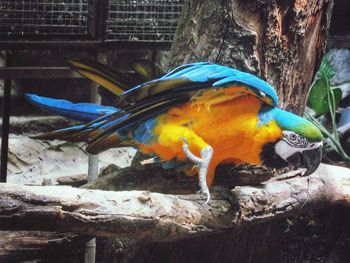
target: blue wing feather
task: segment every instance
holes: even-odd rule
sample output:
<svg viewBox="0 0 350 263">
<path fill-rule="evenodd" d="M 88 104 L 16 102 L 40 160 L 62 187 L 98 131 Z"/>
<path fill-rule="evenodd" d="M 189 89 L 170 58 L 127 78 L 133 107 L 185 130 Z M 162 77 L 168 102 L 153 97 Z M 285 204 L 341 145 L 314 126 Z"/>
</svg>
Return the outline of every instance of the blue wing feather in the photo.
<svg viewBox="0 0 350 263">
<path fill-rule="evenodd" d="M 175 79 L 187 79 L 194 82 L 204 83 L 206 82 L 210 83 L 210 86 L 215 88 L 228 86 L 239 83 L 245 85 L 247 88 L 252 90 L 258 97 L 263 98 L 268 95 L 272 102 L 272 106 L 278 106 L 278 97 L 276 92 L 273 87 L 263 80 L 254 75 L 239 70 L 224 66 L 205 62 L 196 62 L 198 63 L 186 64 L 178 67 L 168 73 L 159 79 L 151 81 L 152 83 L 160 81 Z M 146 85 L 142 84 L 122 94 L 127 94 L 143 87 Z"/>
<path fill-rule="evenodd" d="M 195 62 L 197 63 L 185 64 L 180 66 L 174 69 L 163 76 L 159 79 L 166 79 L 175 78 L 180 76 L 186 73 L 204 65 L 207 65 L 211 63 L 205 62 Z"/>
<path fill-rule="evenodd" d="M 273 102 L 273 106 L 277 106 L 278 104 L 278 98 L 277 94 L 273 88 L 268 83 L 257 77 L 253 75 L 248 73 L 240 72 L 239 74 L 221 79 L 213 84 L 214 87 L 228 86 L 232 84 L 233 83 L 241 83 L 251 88 L 256 92 L 262 92 L 271 98 Z"/>
</svg>

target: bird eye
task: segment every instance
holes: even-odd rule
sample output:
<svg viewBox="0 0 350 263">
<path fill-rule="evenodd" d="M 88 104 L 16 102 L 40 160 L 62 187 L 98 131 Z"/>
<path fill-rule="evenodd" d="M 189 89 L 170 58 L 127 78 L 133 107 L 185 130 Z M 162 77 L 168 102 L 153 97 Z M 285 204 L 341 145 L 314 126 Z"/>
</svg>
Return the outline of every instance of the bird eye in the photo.
<svg viewBox="0 0 350 263">
<path fill-rule="evenodd" d="M 295 134 L 290 134 L 289 138 L 293 141 L 295 141 L 297 139 L 297 135 Z"/>
<path fill-rule="evenodd" d="M 284 136 L 285 138 L 285 142 L 286 142 L 290 145 L 294 147 L 305 148 L 308 144 L 308 140 L 304 137 L 300 135 L 296 134 L 293 132 L 286 132 Z"/>
</svg>

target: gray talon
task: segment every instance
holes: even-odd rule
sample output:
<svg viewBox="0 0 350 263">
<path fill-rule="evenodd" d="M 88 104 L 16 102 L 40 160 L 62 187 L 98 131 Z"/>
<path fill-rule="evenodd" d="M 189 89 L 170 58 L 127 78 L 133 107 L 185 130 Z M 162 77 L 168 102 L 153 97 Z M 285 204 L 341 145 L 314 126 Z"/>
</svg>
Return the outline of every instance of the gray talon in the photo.
<svg viewBox="0 0 350 263">
<path fill-rule="evenodd" d="M 210 200 L 211 196 L 209 190 L 208 188 L 205 192 L 202 193 L 206 195 L 206 202 L 204 203 L 208 204 Z"/>
<path fill-rule="evenodd" d="M 206 195 L 206 202 L 207 204 L 210 200 L 210 193 L 206 182 L 206 178 L 208 167 L 210 163 L 213 153 L 213 148 L 209 145 L 202 150 L 201 153 L 201 158 L 194 155 L 189 149 L 188 142 L 184 139 L 183 138 L 184 143 L 183 146 L 183 150 L 189 160 L 198 165 L 199 169 L 199 185 L 201 189 L 200 192 Z"/>
<path fill-rule="evenodd" d="M 201 194 L 205 196 L 206 198 L 206 202 L 204 203 L 208 204 L 211 198 L 210 192 L 208 188 L 205 190 L 200 190 L 196 192 L 199 194 Z"/>
</svg>

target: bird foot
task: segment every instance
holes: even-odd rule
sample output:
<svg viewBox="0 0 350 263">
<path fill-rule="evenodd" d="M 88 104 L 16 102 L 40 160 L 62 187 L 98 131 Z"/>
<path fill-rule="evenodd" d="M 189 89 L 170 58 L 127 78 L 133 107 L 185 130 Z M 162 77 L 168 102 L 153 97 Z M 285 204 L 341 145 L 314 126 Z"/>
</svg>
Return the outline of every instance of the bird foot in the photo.
<svg viewBox="0 0 350 263">
<path fill-rule="evenodd" d="M 210 194 L 206 181 L 206 177 L 208 169 L 213 153 L 213 148 L 209 145 L 202 149 L 200 153 L 202 157 L 198 157 L 192 153 L 189 149 L 189 146 L 187 140 L 183 138 L 184 143 L 183 144 L 183 150 L 189 160 L 190 160 L 199 167 L 199 185 L 201 189 L 200 192 L 206 195 L 206 202 L 207 204 L 210 200 Z"/>
<path fill-rule="evenodd" d="M 205 204 L 208 204 L 211 198 L 210 192 L 208 188 L 203 190 L 202 189 L 196 192 L 199 194 L 203 195 L 206 200 Z"/>
</svg>

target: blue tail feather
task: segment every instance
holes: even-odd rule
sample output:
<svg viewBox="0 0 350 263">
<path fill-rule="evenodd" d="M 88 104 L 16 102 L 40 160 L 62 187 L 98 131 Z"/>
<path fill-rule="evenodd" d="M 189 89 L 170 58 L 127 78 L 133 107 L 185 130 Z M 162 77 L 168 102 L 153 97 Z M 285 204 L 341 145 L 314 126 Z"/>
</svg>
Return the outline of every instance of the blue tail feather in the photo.
<svg viewBox="0 0 350 263">
<path fill-rule="evenodd" d="M 38 107 L 44 111 L 71 119 L 83 122 L 89 122 L 94 120 L 105 115 L 113 113 L 119 110 L 111 106 L 105 106 L 89 103 L 73 103 L 69 101 L 65 100 L 55 99 L 40 96 L 33 94 L 26 94 L 25 96 L 28 101 L 34 105 Z"/>
</svg>

